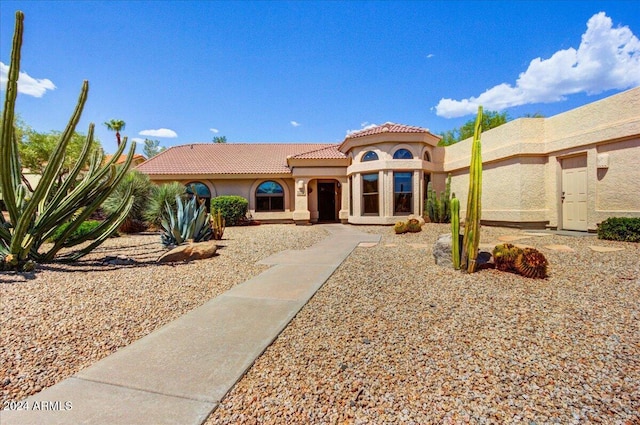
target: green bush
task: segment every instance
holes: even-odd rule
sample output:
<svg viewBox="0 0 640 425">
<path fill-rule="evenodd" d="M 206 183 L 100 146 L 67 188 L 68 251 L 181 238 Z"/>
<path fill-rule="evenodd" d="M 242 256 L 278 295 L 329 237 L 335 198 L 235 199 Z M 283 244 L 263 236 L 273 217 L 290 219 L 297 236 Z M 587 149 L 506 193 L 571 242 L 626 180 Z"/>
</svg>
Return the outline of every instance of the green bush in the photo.
<svg viewBox="0 0 640 425">
<path fill-rule="evenodd" d="M 100 221 L 92 220 L 87 220 L 80 224 L 80 226 L 70 235 L 69 239 L 73 239 L 81 237 L 88 234 L 100 225 L 101 223 Z M 58 227 L 50 239 L 50 242 L 54 242 L 58 240 L 64 231 L 71 223 L 67 222 Z"/>
<path fill-rule="evenodd" d="M 168 202 L 170 206 L 174 211 L 177 208 L 176 203 L 176 197 L 185 194 L 185 187 L 182 183 L 175 182 L 153 186 L 144 216 L 145 220 L 152 226 L 156 227 L 160 227 L 163 219 L 167 218 L 165 204 Z"/>
<path fill-rule="evenodd" d="M 136 170 L 130 170 L 102 205 L 104 212 L 110 216 L 115 212 L 124 196 L 131 186 L 134 199 L 132 207 L 125 221 L 120 227 L 120 231 L 127 233 L 136 233 L 144 230 L 144 212 L 146 211 L 152 191 L 153 183 L 151 183 L 149 176 Z"/>
<path fill-rule="evenodd" d="M 219 196 L 211 199 L 211 211 L 220 211 L 225 220 L 226 226 L 231 226 L 238 225 L 245 221 L 248 209 L 248 201 L 244 198 L 240 196 Z"/>
<path fill-rule="evenodd" d="M 630 218 L 612 217 L 605 220 L 598 225 L 598 238 L 601 239 L 630 242 L 640 242 L 640 218 Z"/>
</svg>

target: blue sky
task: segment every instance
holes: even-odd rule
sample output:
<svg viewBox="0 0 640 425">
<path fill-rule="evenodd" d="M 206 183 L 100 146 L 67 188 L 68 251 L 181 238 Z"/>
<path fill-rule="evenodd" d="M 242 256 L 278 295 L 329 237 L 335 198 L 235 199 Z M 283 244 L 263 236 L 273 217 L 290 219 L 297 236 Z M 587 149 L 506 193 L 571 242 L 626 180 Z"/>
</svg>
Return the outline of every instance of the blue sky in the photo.
<svg viewBox="0 0 640 425">
<path fill-rule="evenodd" d="M 126 121 L 124 136 L 159 140 L 162 146 L 211 141 L 214 136 L 225 136 L 229 142 L 341 142 L 348 132 L 388 121 L 425 127 L 436 133 L 457 127 L 472 118 L 478 102 L 487 109 L 507 111 L 512 118 L 535 112 L 550 116 L 640 85 L 640 1 L 524 1 L 346 2 L 82 1 L 5 1 L 0 2 L 0 55 L 3 97 L 16 9 L 25 12 L 25 30 L 17 111 L 27 123 L 39 131 L 63 130 L 74 107 L 84 78 L 90 81 L 90 95 L 78 130 L 86 133 L 90 121 L 96 123 L 96 135 L 107 152 L 115 151 L 115 136 L 101 124 L 113 118 Z"/>
</svg>

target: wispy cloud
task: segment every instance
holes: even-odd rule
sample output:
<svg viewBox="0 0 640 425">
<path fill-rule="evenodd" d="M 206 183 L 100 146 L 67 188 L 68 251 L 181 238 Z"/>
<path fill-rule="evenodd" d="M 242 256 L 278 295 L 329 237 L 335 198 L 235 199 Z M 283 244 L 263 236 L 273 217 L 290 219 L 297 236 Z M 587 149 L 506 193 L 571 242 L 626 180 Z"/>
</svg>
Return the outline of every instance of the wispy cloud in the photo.
<svg viewBox="0 0 640 425">
<path fill-rule="evenodd" d="M 178 136 L 176 132 L 172 130 L 164 128 L 159 128 L 161 129 L 153 129 L 140 131 L 139 134 L 144 136 L 148 136 L 166 138 L 177 138 Z"/>
<path fill-rule="evenodd" d="M 219 133 L 219 129 L 215 128 L 210 128 L 210 131 L 214 133 L 215 134 Z"/>
<path fill-rule="evenodd" d="M 302 124 L 295 121 L 290 121 L 290 124 L 294 127 L 298 127 L 302 125 Z"/>
<path fill-rule="evenodd" d="M 428 53 L 430 54 L 426 54 L 428 55 L 425 57 L 429 59 L 434 57 L 436 55 L 432 53 Z"/>
<path fill-rule="evenodd" d="M 140 138 L 135 137 L 131 139 L 133 142 L 140 143 L 144 142 L 145 139 L 141 138 Z"/>
<path fill-rule="evenodd" d="M 486 109 L 501 110 L 510 107 L 528 104 L 558 102 L 566 99 L 566 95 L 580 93 L 595 94 L 612 89 L 621 90 L 640 85 L 640 41 L 627 26 L 613 28 L 612 20 L 603 11 L 592 16 L 587 23 L 587 29 L 577 50 L 573 48 L 558 51 L 547 59 L 537 58 L 531 61 L 527 70 L 519 75 L 515 87 L 505 82 L 487 90 L 478 96 L 460 100 L 442 98 L 436 107 L 437 115 L 448 118 L 457 117 L 476 113 L 478 105 L 483 105 Z"/>
<path fill-rule="evenodd" d="M 45 94 L 47 90 L 54 90 L 56 87 L 52 81 L 48 79 L 35 79 L 24 72 L 20 72 L 18 80 L 18 92 L 27 95 L 39 98 Z M 8 79 L 9 66 L 1 62 L 0 63 L 0 90 L 5 90 Z"/>
<path fill-rule="evenodd" d="M 367 121 L 360 123 L 361 127 L 362 128 L 356 129 L 351 129 L 346 131 L 346 134 L 347 136 L 356 132 L 369 129 L 377 126 L 378 125 L 374 123 L 370 123 Z"/>
</svg>

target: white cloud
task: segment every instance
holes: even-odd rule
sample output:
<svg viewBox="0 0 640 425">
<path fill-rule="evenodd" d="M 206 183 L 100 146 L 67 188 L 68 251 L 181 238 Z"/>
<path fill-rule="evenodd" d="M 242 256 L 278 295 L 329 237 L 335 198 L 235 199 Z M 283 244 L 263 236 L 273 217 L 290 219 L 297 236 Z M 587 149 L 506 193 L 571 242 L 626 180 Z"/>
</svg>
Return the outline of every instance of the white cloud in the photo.
<svg viewBox="0 0 640 425">
<path fill-rule="evenodd" d="M 20 72 L 18 80 L 18 92 L 27 95 L 39 98 L 45 94 L 47 90 L 54 90 L 56 87 L 50 79 L 35 79 L 24 72 Z M 1 62 L 0 63 L 0 89 L 5 91 L 8 78 L 9 66 Z"/>
<path fill-rule="evenodd" d="M 216 128 L 210 128 L 210 131 L 214 133 L 215 134 L 219 133 L 219 130 Z"/>
<path fill-rule="evenodd" d="M 174 138 L 178 137 L 177 133 L 174 131 L 169 129 L 163 128 L 159 128 L 161 129 L 153 130 L 154 129 L 140 131 L 139 133 L 140 135 L 147 136 L 166 138 Z"/>
<path fill-rule="evenodd" d="M 133 142 L 140 143 L 144 142 L 145 139 L 141 138 L 140 138 L 135 137 L 131 139 Z"/>
<path fill-rule="evenodd" d="M 297 127 L 301 126 L 301 124 L 295 121 L 290 121 L 290 123 L 293 127 Z"/>
<path fill-rule="evenodd" d="M 565 100 L 567 95 L 584 92 L 590 95 L 609 90 L 622 90 L 640 85 L 640 41 L 627 26 L 614 28 L 611 20 L 603 11 L 592 16 L 587 23 L 587 29 L 577 50 L 573 48 L 558 51 L 547 59 L 537 58 L 531 61 L 526 71 L 520 74 L 514 87 L 507 83 L 503 83 L 489 89 L 477 97 L 459 100 L 442 98 L 436 107 L 437 115 L 448 118 L 457 117 L 476 113 L 478 105 L 483 105 L 486 109 L 501 110 L 510 107 L 535 103 L 549 103 Z"/>
<path fill-rule="evenodd" d="M 347 130 L 346 133 L 347 136 L 353 133 L 372 128 L 377 126 L 378 125 L 374 123 L 370 123 L 367 121 L 360 123 L 361 127 L 360 129 L 355 129 Z"/>
<path fill-rule="evenodd" d="M 428 59 L 429 59 L 434 57 L 435 55 L 431 53 L 426 56 Z"/>
</svg>

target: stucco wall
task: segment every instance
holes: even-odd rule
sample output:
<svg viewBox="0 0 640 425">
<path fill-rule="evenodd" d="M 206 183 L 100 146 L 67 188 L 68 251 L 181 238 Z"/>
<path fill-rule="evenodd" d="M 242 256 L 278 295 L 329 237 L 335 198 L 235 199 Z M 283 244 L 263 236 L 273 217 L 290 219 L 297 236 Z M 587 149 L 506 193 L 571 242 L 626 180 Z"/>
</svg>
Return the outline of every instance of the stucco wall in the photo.
<svg viewBox="0 0 640 425">
<path fill-rule="evenodd" d="M 535 222 L 552 227 L 562 227 L 562 159 L 577 155 L 587 155 L 587 218 L 589 230 L 595 230 L 599 222 L 611 216 L 640 217 L 640 87 L 549 118 L 519 119 L 482 133 L 483 178 L 482 220 L 502 222 Z M 434 186 L 442 187 L 447 173 L 453 173 L 452 190 L 461 201 L 461 210 L 466 209 L 467 184 L 472 140 L 468 139 L 445 148 L 443 172 L 433 176 Z M 599 168 L 598 157 L 603 162 L 608 155 L 608 169 Z"/>
</svg>

